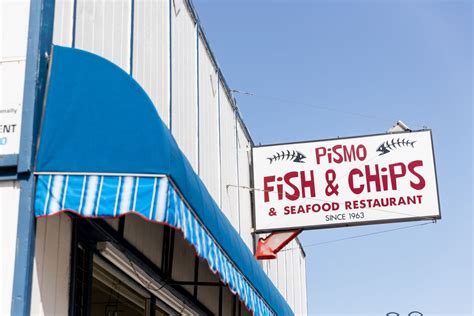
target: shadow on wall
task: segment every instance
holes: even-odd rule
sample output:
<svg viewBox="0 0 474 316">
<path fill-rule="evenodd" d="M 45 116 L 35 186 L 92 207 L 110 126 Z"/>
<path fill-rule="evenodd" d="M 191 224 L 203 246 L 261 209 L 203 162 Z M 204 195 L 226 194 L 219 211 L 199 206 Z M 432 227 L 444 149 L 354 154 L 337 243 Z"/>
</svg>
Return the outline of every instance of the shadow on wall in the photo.
<svg viewBox="0 0 474 316">
<path fill-rule="evenodd" d="M 71 247 L 72 225 L 70 217 L 65 214 L 61 214 L 45 218 L 38 218 L 36 222 L 36 232 L 34 264 L 32 286 L 31 315 L 68 315 L 69 291 L 70 265 L 70 253 Z"/>
</svg>

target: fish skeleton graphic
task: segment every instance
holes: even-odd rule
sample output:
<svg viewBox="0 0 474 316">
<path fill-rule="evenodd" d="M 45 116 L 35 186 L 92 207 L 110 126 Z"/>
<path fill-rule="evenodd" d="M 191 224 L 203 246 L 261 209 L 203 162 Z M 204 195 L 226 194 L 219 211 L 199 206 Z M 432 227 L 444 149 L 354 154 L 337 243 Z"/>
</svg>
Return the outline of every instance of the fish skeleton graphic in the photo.
<svg viewBox="0 0 474 316">
<path fill-rule="evenodd" d="M 382 143 L 376 150 L 376 151 L 380 153 L 379 156 L 382 155 L 386 154 L 392 151 L 393 150 L 398 148 L 412 146 L 410 147 L 414 148 L 414 143 L 417 141 L 410 141 L 404 138 L 401 141 L 399 137 L 395 142 L 395 138 L 394 137 L 391 141 L 389 140 Z"/>
<path fill-rule="evenodd" d="M 287 160 L 298 163 L 304 163 L 306 162 L 302 160 L 306 158 L 307 157 L 300 152 L 295 150 L 289 151 L 291 150 L 285 150 L 287 151 L 281 150 L 283 151 L 275 153 L 272 157 L 270 157 L 266 158 L 270 161 L 270 164 L 278 160 Z"/>
</svg>

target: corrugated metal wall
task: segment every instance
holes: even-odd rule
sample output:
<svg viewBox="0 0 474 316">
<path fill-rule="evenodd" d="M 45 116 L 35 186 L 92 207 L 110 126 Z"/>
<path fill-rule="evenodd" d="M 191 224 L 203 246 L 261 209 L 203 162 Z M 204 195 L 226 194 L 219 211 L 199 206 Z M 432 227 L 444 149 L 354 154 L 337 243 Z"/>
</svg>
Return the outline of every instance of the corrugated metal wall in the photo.
<svg viewBox="0 0 474 316">
<path fill-rule="evenodd" d="M 218 104 L 218 79 L 216 70 L 203 41 L 201 35 L 199 38 L 199 82 L 198 80 L 199 91 L 199 174 L 211 195 L 215 201 L 220 202 L 220 183 L 219 179 L 220 175 L 219 145 Z"/>
<path fill-rule="evenodd" d="M 72 34 L 73 30 L 73 18 L 74 2 L 71 0 L 55 0 L 55 15 L 54 20 L 53 41 L 55 44 L 63 46 L 71 47 L 73 38 Z"/>
<path fill-rule="evenodd" d="M 230 96 L 202 33 L 186 0 L 134 0 L 133 9 L 131 0 L 110 1 L 106 0 L 77 0 L 76 12 L 74 17 L 73 0 L 57 0 L 55 14 L 54 43 L 66 46 L 75 46 L 98 54 L 117 64 L 132 75 L 142 86 L 153 101 L 162 119 L 169 126 L 178 143 L 195 169 L 200 175 L 208 190 L 251 250 L 253 250 L 251 205 L 250 190 L 238 186 L 250 187 L 250 157 L 248 151 L 252 144 L 244 126 L 236 116 L 234 101 Z M 306 314 L 306 284 L 304 258 L 297 242 L 293 241 L 286 248 L 293 249 L 281 252 L 277 260 L 262 262 L 264 269 L 281 292 L 287 298 L 295 312 L 299 314 Z M 157 245 L 163 230 L 148 231 L 158 226 L 141 223 L 139 219 L 127 219 L 124 231 L 125 237 L 157 265 L 161 265 L 161 244 Z M 211 309 L 216 309 L 211 303 L 216 294 L 216 288 L 209 287 L 198 293 L 198 298 Z M 206 276 L 206 265 L 199 264 L 199 281 L 215 281 L 215 275 Z M 229 302 L 225 300 L 223 308 L 227 309 Z M 113 226 L 117 226 L 117 221 L 109 221 Z M 176 267 L 179 272 L 186 267 Z"/>
<path fill-rule="evenodd" d="M 2 267 L 0 270 L 0 278 L 1 282 L 0 289 L 0 315 L 9 315 L 10 311 L 12 295 L 13 276 L 14 272 L 16 243 L 19 200 L 19 194 L 20 190 L 18 182 L 10 181 L 6 182 L 0 182 L 0 209 L 2 213 L 2 219 L 0 222 L 0 256 L 2 259 Z"/>
<path fill-rule="evenodd" d="M 172 56 L 171 60 L 172 68 L 172 93 L 171 107 L 172 111 L 171 130 L 178 144 L 197 173 L 198 154 L 197 105 L 197 93 L 196 89 L 197 81 L 197 34 L 195 21 L 192 16 L 183 0 L 172 0 L 171 17 L 171 23 L 172 35 L 171 39 L 172 47 Z"/>
<path fill-rule="evenodd" d="M 220 83 L 219 104 L 220 137 L 221 155 L 220 159 L 221 163 L 221 209 L 239 233 L 241 229 L 239 214 L 240 212 L 238 196 L 238 172 L 236 137 L 236 120 L 235 113 L 228 96 L 222 83 Z"/>
<path fill-rule="evenodd" d="M 301 246 L 297 240 L 292 240 L 285 248 L 279 252 L 276 260 L 272 260 L 264 261 L 262 265 L 264 270 L 286 299 L 290 306 L 297 315 L 307 315 L 307 309 L 306 284 L 305 255 L 301 248 Z"/>
<path fill-rule="evenodd" d="M 65 315 L 68 313 L 70 264 L 71 240 L 71 220 L 69 216 L 65 214 L 61 214 L 51 217 L 38 219 L 36 225 L 35 254 L 33 273 L 31 308 L 31 315 Z"/>
<path fill-rule="evenodd" d="M 130 58 L 131 48 L 131 19 L 132 13 L 130 0 L 101 1 L 77 0 L 77 8 L 75 24 L 75 37 L 73 40 L 75 47 L 89 51 L 102 56 L 106 58 L 119 66 L 127 72 L 130 72 L 131 56 Z"/>
<path fill-rule="evenodd" d="M 124 238 L 138 250 L 144 254 L 154 264 L 161 269 L 162 263 L 162 254 L 164 227 L 158 224 L 149 223 L 137 216 L 127 216 L 124 226 Z"/>
<path fill-rule="evenodd" d="M 169 74 L 170 76 L 169 61 L 170 52 L 169 45 L 169 20 L 168 1 L 163 1 L 135 0 L 134 5 L 134 25 L 133 48 L 133 76 L 140 84 L 150 97 L 154 104 L 163 121 L 169 126 L 170 113 L 169 100 L 170 95 L 169 90 Z"/>
<path fill-rule="evenodd" d="M 240 188 L 234 188 L 234 190 L 238 190 L 239 205 L 240 211 L 240 233 L 244 241 L 251 251 L 253 251 L 252 222 L 251 190 L 242 187 L 249 187 L 250 183 L 251 153 L 251 144 L 244 131 L 244 128 L 239 120 L 237 123 L 237 140 L 238 162 L 238 180 Z"/>
</svg>

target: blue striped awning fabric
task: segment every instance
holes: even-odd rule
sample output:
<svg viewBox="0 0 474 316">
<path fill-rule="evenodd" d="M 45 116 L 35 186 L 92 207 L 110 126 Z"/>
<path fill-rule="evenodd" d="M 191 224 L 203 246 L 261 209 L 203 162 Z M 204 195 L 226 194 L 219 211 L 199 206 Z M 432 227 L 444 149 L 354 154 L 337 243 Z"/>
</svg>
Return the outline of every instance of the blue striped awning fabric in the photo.
<svg viewBox="0 0 474 316">
<path fill-rule="evenodd" d="M 38 175 L 35 208 L 36 217 L 48 216 L 64 211 L 70 211 L 84 217 L 115 217 L 131 213 L 135 213 L 146 219 L 167 224 L 181 230 L 186 240 L 193 245 L 198 255 L 207 261 L 211 270 L 219 275 L 221 281 L 228 285 L 232 293 L 237 294 L 247 307 L 256 315 L 273 315 L 272 311 L 248 281 L 221 249 L 216 242 L 183 200 L 180 195 L 166 177 L 118 176 L 78 175 Z"/>
</svg>

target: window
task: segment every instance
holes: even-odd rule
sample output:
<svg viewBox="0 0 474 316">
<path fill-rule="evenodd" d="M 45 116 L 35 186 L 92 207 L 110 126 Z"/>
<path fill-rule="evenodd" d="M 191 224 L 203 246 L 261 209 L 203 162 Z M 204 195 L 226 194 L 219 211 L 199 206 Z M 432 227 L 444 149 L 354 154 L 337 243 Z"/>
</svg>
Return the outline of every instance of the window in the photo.
<svg viewBox="0 0 474 316">
<path fill-rule="evenodd" d="M 75 294 L 73 312 L 74 315 L 107 316 L 164 316 L 170 315 L 170 311 L 166 304 L 155 297 L 142 286 L 135 282 L 113 265 L 101 257 L 87 250 L 79 243 L 76 250 Z"/>
<path fill-rule="evenodd" d="M 148 315 L 147 310 L 150 298 L 140 294 L 125 283 L 110 273 L 104 268 L 94 262 L 93 269 L 93 275 L 91 293 L 91 315 L 118 316 L 122 315 L 137 316 L 143 316 Z"/>
</svg>

